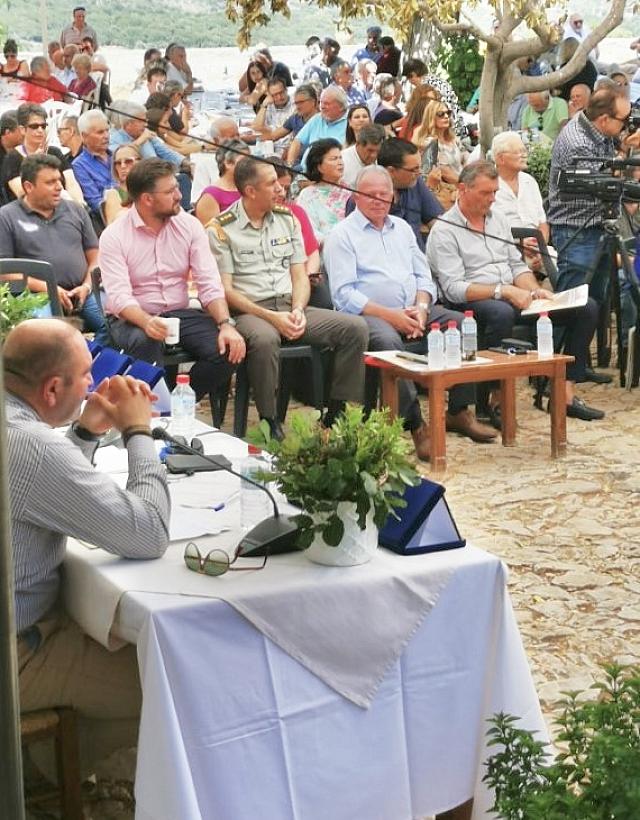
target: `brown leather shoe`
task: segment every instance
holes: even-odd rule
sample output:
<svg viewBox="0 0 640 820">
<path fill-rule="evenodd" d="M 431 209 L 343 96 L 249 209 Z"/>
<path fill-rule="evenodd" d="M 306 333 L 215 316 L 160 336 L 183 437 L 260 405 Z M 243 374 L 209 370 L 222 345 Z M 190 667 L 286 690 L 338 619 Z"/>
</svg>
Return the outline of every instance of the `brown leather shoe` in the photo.
<svg viewBox="0 0 640 820">
<path fill-rule="evenodd" d="M 430 461 L 430 443 L 428 427 L 424 423 L 418 428 L 411 431 L 411 433 L 414 443 L 416 455 L 420 460 L 426 461 Z"/>
<path fill-rule="evenodd" d="M 446 430 L 450 432 L 455 432 L 461 435 L 466 436 L 477 442 L 486 443 L 491 441 L 496 438 L 497 432 L 494 428 L 478 421 L 473 411 L 467 408 L 454 415 L 446 413 Z"/>
</svg>

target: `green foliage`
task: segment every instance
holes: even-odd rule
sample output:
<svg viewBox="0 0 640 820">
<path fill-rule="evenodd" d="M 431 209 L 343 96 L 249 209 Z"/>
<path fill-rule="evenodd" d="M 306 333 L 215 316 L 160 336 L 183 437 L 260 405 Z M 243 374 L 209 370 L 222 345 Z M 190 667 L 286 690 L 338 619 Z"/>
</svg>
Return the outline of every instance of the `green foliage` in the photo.
<svg viewBox="0 0 640 820">
<path fill-rule="evenodd" d="M 0 284 L 0 341 L 4 340 L 9 331 L 23 320 L 32 317 L 34 312 L 48 303 L 47 293 L 33 293 L 26 290 L 15 296 L 11 294 L 9 283 Z"/>
<path fill-rule="evenodd" d="M 443 37 L 436 53 L 436 61 L 438 65 L 442 66 L 463 108 L 467 106 L 474 92 L 479 85 L 484 62 L 479 50 L 479 41 L 470 35 L 449 34 Z"/>
<path fill-rule="evenodd" d="M 536 180 L 539 186 L 543 199 L 546 199 L 548 195 L 549 175 L 551 162 L 552 148 L 553 146 L 551 142 L 538 142 L 530 147 L 528 157 L 528 171 Z"/>
<path fill-rule="evenodd" d="M 564 749 L 549 766 L 542 742 L 534 740 L 532 732 L 516 728 L 516 718 L 501 713 L 493 717 L 489 745 L 502 747 L 487 762 L 487 772 L 484 779 L 495 791 L 494 813 L 505 820 L 632 820 L 640 817 L 640 670 L 636 667 L 624 667 L 612 664 L 605 667 L 605 680 L 592 686 L 600 692 L 597 700 L 578 700 L 578 693 L 566 693 L 561 717 L 557 721 L 560 731 L 557 738 Z"/>
<path fill-rule="evenodd" d="M 375 524 L 381 528 L 391 511 L 405 504 L 399 496 L 406 486 L 417 483 L 418 478 L 408 458 L 409 446 L 404 437 L 401 419 L 390 420 L 388 410 L 374 411 L 365 419 L 362 407 L 349 406 L 330 429 L 324 429 L 312 414 L 299 412 L 291 414 L 291 430 L 282 443 L 271 438 L 268 424 L 263 421 L 249 432 L 248 439 L 273 455 L 271 470 L 262 474 L 264 480 L 277 482 L 286 497 L 300 504 L 306 512 L 296 517 L 300 528 L 298 543 L 303 549 L 310 545 L 317 531 L 329 546 L 338 546 L 345 528 L 337 513 L 337 504 L 342 501 L 355 502 L 360 529 L 365 529 L 367 513 L 373 508 Z M 322 513 L 323 523 L 315 523 L 309 514 Z"/>
</svg>

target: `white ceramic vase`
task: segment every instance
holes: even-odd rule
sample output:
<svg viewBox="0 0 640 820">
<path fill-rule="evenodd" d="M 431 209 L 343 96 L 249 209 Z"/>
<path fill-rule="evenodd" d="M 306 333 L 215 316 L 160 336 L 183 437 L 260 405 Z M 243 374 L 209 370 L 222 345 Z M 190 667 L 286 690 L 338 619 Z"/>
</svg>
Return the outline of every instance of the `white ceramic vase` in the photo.
<svg viewBox="0 0 640 820">
<path fill-rule="evenodd" d="M 313 542 L 306 551 L 306 555 L 312 562 L 330 566 L 353 566 L 366 563 L 372 559 L 378 546 L 378 528 L 373 521 L 373 509 L 367 516 L 365 529 L 361 530 L 358 524 L 355 503 L 345 501 L 338 503 L 337 512 L 344 525 L 344 535 L 339 545 L 335 547 L 326 544 L 321 534 L 316 533 Z M 311 516 L 316 523 L 327 518 L 326 514 L 319 514 Z"/>
</svg>

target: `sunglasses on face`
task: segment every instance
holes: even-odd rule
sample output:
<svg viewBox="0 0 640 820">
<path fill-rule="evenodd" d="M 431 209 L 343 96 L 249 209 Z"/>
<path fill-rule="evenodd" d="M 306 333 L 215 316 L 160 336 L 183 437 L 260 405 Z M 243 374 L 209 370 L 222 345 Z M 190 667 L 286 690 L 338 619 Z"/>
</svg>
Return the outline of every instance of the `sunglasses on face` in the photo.
<svg viewBox="0 0 640 820">
<path fill-rule="evenodd" d="M 27 124 L 26 128 L 30 130 L 46 130 L 47 126 L 47 124 L 42 122 L 37 122 L 39 123 L 33 123 Z"/>
<path fill-rule="evenodd" d="M 203 558 L 197 546 L 194 542 L 189 542 L 185 548 L 184 557 L 184 561 L 188 569 L 197 573 L 212 576 L 219 576 L 224 574 L 228 571 L 245 571 L 260 570 L 265 567 L 268 555 L 265 555 L 262 564 L 258 566 L 244 567 L 238 567 L 232 566 L 240 556 L 240 548 L 237 549 L 232 559 L 230 559 L 228 554 L 223 550 L 219 549 L 210 550 Z"/>
<path fill-rule="evenodd" d="M 446 111 L 440 111 L 436 113 L 436 116 L 441 118 L 446 117 L 451 117 L 453 111 L 449 110 L 444 110 Z"/>
</svg>

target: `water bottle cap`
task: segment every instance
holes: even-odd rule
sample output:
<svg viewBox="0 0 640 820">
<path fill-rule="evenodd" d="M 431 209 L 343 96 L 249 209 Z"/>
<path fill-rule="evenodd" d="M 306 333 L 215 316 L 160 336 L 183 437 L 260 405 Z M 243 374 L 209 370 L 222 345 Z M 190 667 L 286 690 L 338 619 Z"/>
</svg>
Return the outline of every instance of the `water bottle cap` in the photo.
<svg viewBox="0 0 640 820">
<path fill-rule="evenodd" d="M 179 374 L 176 379 L 176 383 L 180 385 L 189 385 L 190 383 L 190 376 L 187 374 Z"/>
<path fill-rule="evenodd" d="M 448 330 L 449 329 L 456 329 L 457 325 L 456 321 L 454 320 L 449 320 L 447 323 Z"/>
<path fill-rule="evenodd" d="M 548 317 L 548 312 L 541 312 L 540 314 L 540 318 L 546 317 L 547 319 Z"/>
<path fill-rule="evenodd" d="M 471 310 L 467 310 L 464 312 L 464 316 L 466 317 L 473 318 L 473 311 Z"/>
<path fill-rule="evenodd" d="M 441 326 L 439 322 L 434 322 L 430 326 L 432 331 L 439 331 Z"/>
<path fill-rule="evenodd" d="M 248 444 L 248 454 L 249 456 L 256 455 L 260 455 L 262 452 L 261 448 L 257 446 L 252 444 Z"/>
</svg>

